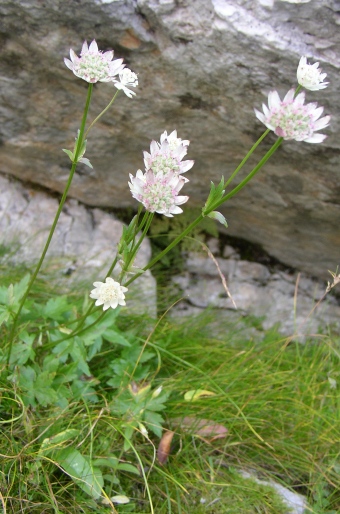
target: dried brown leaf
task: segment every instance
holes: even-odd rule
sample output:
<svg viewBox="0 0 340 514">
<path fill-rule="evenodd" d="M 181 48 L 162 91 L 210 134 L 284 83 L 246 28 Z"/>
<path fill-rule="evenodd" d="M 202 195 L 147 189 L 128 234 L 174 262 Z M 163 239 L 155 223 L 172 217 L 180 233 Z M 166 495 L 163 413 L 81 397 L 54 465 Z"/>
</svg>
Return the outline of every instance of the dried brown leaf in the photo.
<svg viewBox="0 0 340 514">
<path fill-rule="evenodd" d="M 175 432 L 168 430 L 169 431 L 165 431 L 161 439 L 158 447 L 157 454 L 158 460 L 161 465 L 164 465 L 166 462 L 170 453 L 171 443 Z"/>
<path fill-rule="evenodd" d="M 226 437 L 228 430 L 225 426 L 219 424 L 207 419 L 192 417 L 187 417 L 179 418 L 175 418 L 171 420 L 171 424 L 181 429 L 183 432 L 203 437 L 207 437 L 211 438 L 211 441 L 222 438 Z"/>
</svg>

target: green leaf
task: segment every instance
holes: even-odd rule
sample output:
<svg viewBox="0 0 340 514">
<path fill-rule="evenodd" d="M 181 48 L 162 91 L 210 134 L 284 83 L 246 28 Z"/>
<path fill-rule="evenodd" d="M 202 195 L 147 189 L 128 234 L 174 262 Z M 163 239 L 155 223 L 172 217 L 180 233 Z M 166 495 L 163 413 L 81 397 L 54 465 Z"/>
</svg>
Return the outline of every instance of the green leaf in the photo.
<svg viewBox="0 0 340 514">
<path fill-rule="evenodd" d="M 112 329 L 106 329 L 103 335 L 104 339 L 112 343 L 117 344 L 122 346 L 131 347 L 131 343 L 122 335 Z"/>
<path fill-rule="evenodd" d="M 74 397 L 74 399 L 85 398 L 86 398 L 86 401 L 90 402 L 94 402 L 94 403 L 98 401 L 98 397 L 95 390 L 92 386 L 95 381 L 78 380 L 74 380 L 71 385 L 71 389 Z"/>
<path fill-rule="evenodd" d="M 65 383 L 70 382 L 74 380 L 78 377 L 78 366 L 76 362 L 74 362 L 69 364 L 60 366 L 58 369 L 58 373 L 55 379 L 55 384 L 58 385 Z M 51 369 L 50 370 L 47 366 L 46 369 L 50 371 L 55 371 L 51 365 Z"/>
<path fill-rule="evenodd" d="M 93 167 L 90 161 L 89 160 L 89 159 L 82 157 L 77 161 L 83 163 L 84 163 L 84 164 L 92 169 L 93 169 Z"/>
<path fill-rule="evenodd" d="M 15 300 L 16 304 L 17 303 L 21 300 L 25 293 L 30 279 L 30 275 L 26 274 L 21 281 L 13 286 L 13 292 Z"/>
<path fill-rule="evenodd" d="M 36 377 L 36 373 L 34 369 L 30 366 L 21 366 L 20 370 L 19 379 L 19 385 L 25 393 L 21 396 L 26 406 L 31 405 L 34 407 L 36 405 L 35 401 L 34 388 L 34 382 Z"/>
<path fill-rule="evenodd" d="M 57 297 L 49 299 L 44 307 L 42 314 L 42 317 L 52 319 L 58 321 L 64 320 L 66 314 L 70 309 L 67 298 L 66 296 L 57 296 Z"/>
<path fill-rule="evenodd" d="M 101 471 L 97 468 L 91 466 L 89 458 L 83 456 L 77 449 L 67 448 L 56 452 L 53 456 L 54 461 L 58 463 L 79 487 L 93 498 L 98 499 L 102 494 L 102 490 L 104 482 Z"/>
<path fill-rule="evenodd" d="M 160 414 L 146 410 L 144 414 L 144 418 L 146 423 L 147 423 L 147 428 L 155 434 L 156 436 L 161 437 L 162 435 L 162 426 L 164 422 L 163 418 Z"/>
<path fill-rule="evenodd" d="M 30 366 L 21 366 L 19 374 L 19 386 L 27 393 L 23 395 L 25 404 L 29 404 L 35 407 L 35 399 L 44 407 L 57 401 L 58 395 L 55 389 L 51 386 L 54 379 L 55 373 L 50 373 L 46 371 L 41 372 L 39 367 L 38 369 L 38 373 Z"/>
<path fill-rule="evenodd" d="M 126 471 L 137 475 L 140 476 L 140 472 L 136 466 L 126 463 L 119 463 L 117 467 L 117 470 Z"/>
<path fill-rule="evenodd" d="M 76 336 L 76 337 L 63 341 L 54 347 L 52 351 L 53 353 L 58 355 L 59 360 L 62 362 L 66 362 L 68 355 L 70 355 L 80 371 L 88 376 L 92 375 L 86 362 L 87 358 L 86 350 L 83 343 L 80 338 Z"/>
<path fill-rule="evenodd" d="M 0 327 L 4 322 L 8 321 L 8 320 L 10 316 L 10 312 L 6 310 L 0 313 Z"/>
<path fill-rule="evenodd" d="M 131 442 L 132 436 L 135 430 L 133 426 L 130 425 L 126 427 L 124 433 L 124 439 L 123 450 L 125 451 L 129 450 L 132 445 Z"/>
<path fill-rule="evenodd" d="M 50 373 L 46 371 L 42 371 L 37 377 L 37 379 L 33 385 L 34 386 L 33 391 L 36 398 L 40 404 L 44 407 L 55 402 L 58 398 L 57 392 L 51 387 L 50 387 L 52 383 L 56 373 Z"/>
<path fill-rule="evenodd" d="M 35 353 L 32 347 L 35 337 L 35 335 L 30 335 L 25 331 L 20 333 L 20 338 L 22 342 L 15 343 L 13 346 L 12 351 L 10 362 L 19 366 L 25 365 L 30 358 L 33 361 L 35 357 Z"/>
<path fill-rule="evenodd" d="M 62 149 L 62 151 L 66 153 L 70 159 L 72 163 L 74 160 L 74 155 L 72 151 L 66 149 Z"/>
<path fill-rule="evenodd" d="M 96 459 L 93 461 L 93 465 L 99 467 L 106 467 L 111 468 L 115 470 L 117 469 L 119 463 L 119 459 L 117 457 L 113 456 L 109 456 L 107 457 Z"/>
<path fill-rule="evenodd" d="M 213 211 L 206 215 L 210 218 L 218 221 L 227 228 L 228 228 L 228 224 L 225 217 L 219 212 L 217 211 Z"/>
<path fill-rule="evenodd" d="M 83 373 L 88 376 L 91 376 L 91 372 L 86 362 L 87 356 L 86 350 L 82 342 L 79 337 L 75 337 L 75 343 L 72 348 L 70 352 L 71 358 L 72 356 L 73 361 L 78 363 L 78 367 L 82 372 Z"/>
<path fill-rule="evenodd" d="M 222 198 L 225 192 L 224 177 L 222 176 L 220 183 L 216 187 L 211 181 L 211 187 L 210 192 L 208 198 L 205 203 L 205 205 L 202 209 L 202 213 L 205 217 L 207 214 L 207 210 L 208 212 L 211 208 L 213 204 L 214 204 Z"/>
<path fill-rule="evenodd" d="M 67 429 L 53 436 L 44 439 L 39 450 L 39 454 L 47 454 L 55 451 L 57 446 L 71 439 L 76 438 L 79 434 L 81 430 L 75 429 Z"/>
</svg>

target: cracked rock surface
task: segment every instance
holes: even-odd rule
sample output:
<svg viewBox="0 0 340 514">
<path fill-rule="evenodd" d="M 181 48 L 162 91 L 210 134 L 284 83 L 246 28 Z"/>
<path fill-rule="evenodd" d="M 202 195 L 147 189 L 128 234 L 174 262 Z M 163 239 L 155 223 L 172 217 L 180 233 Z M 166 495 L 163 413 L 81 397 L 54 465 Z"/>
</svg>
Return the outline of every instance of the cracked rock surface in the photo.
<svg viewBox="0 0 340 514">
<path fill-rule="evenodd" d="M 115 256 L 117 247 L 122 231 L 123 223 L 102 210 L 87 208 L 72 199 L 66 202 L 46 257 L 42 271 L 52 272 L 58 282 L 70 288 L 78 287 L 84 293 L 91 290 L 93 281 L 102 281 Z M 9 266 L 22 263 L 32 266 L 37 262 L 41 254 L 58 207 L 58 200 L 43 192 L 28 188 L 18 182 L 0 176 L 0 244 L 3 249 L 2 261 Z M 128 307 L 141 312 L 147 312 L 152 316 L 156 316 L 156 282 L 148 270 L 130 287 L 127 296 Z M 144 267 L 150 259 L 151 249 L 148 240 L 144 240 L 136 259 L 136 266 Z"/>
<path fill-rule="evenodd" d="M 263 319 L 262 326 L 266 331 L 277 324 L 279 331 L 286 336 L 295 335 L 295 339 L 304 340 L 306 336 L 314 334 L 331 324 L 339 332 L 340 305 L 335 296 L 330 294 L 318 304 L 323 297 L 327 284 L 323 281 L 295 271 L 282 269 L 282 266 L 269 267 L 259 263 L 242 260 L 236 249 L 228 245 L 222 251 L 223 257 L 219 255 L 218 245 L 214 239 L 209 242 L 215 256 L 215 260 L 203 253 L 190 253 L 185 261 L 185 272 L 172 278 L 174 285 L 181 293 L 183 300 L 172 309 L 171 316 L 200 315 L 206 307 L 214 309 L 216 321 L 216 330 L 223 330 L 223 320 L 235 319 L 250 315 Z M 226 280 L 227 291 L 223 285 L 221 274 Z"/>
</svg>

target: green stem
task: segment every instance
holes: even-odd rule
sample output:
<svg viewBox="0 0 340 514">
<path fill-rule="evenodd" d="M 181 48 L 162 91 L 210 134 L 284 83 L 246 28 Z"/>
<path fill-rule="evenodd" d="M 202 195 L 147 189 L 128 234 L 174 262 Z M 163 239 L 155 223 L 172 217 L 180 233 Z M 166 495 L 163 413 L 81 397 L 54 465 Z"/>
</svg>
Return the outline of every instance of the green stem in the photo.
<svg viewBox="0 0 340 514">
<path fill-rule="evenodd" d="M 229 199 L 242 189 L 261 168 L 267 161 L 280 145 L 284 138 L 279 138 L 272 147 L 265 155 L 255 167 L 239 185 L 237 186 L 220 200 L 211 206 L 204 214 L 207 215 Z M 201 214 L 178 236 L 160 253 L 151 260 L 148 265 L 143 268 L 144 271 L 151 268 L 155 264 L 162 258 L 185 237 L 191 232 L 191 230 L 199 224 L 205 216 Z M 124 284 L 126 286 L 128 285 L 138 278 L 142 274 L 137 274 Z"/>
<path fill-rule="evenodd" d="M 159 254 L 146 265 L 143 269 L 144 272 L 152 267 L 185 237 L 202 221 L 204 217 L 228 200 L 242 189 L 261 168 L 282 143 L 283 138 L 278 138 L 278 139 L 271 148 L 248 175 L 247 175 L 243 181 L 231 191 L 223 197 L 206 211 L 204 215 L 200 214 L 196 219 Z M 101 320 L 105 313 L 104 311 L 92 324 L 82 330 L 80 330 L 84 323 L 87 313 L 85 316 L 81 326 L 77 327 L 77 331 L 64 338 L 53 343 L 56 344 L 64 340 L 79 334 L 94 326 L 97 322 Z M 152 220 L 152 216 L 150 216 L 146 223 L 141 237 L 133 251 L 135 256 L 135 250 L 138 249 L 149 228 Z M 142 273 L 138 273 L 131 278 L 123 285 L 127 286 L 143 274 Z M 267 130 L 260 139 L 266 136 Z M 93 306 L 92 304 L 90 311 L 92 310 Z M 142 222 L 145 220 L 145 215 Z"/>
<path fill-rule="evenodd" d="M 166 249 L 165 249 L 150 261 L 150 263 L 143 268 L 144 271 L 148 270 L 164 256 L 185 237 L 191 232 L 191 230 L 201 222 L 204 216 L 201 213 L 185 230 L 170 243 Z M 126 286 L 133 282 L 137 278 L 142 274 L 138 273 L 124 284 Z"/>
<path fill-rule="evenodd" d="M 154 215 L 154 213 L 148 213 L 148 218 L 146 222 L 141 236 L 137 243 L 136 243 L 128 257 L 128 261 L 126 264 L 127 271 L 130 264 L 134 259 L 142 242 L 146 236 L 152 222 Z M 144 219 L 144 217 L 142 221 L 143 223 Z"/>
<path fill-rule="evenodd" d="M 62 338 L 52 342 L 44 344 L 43 349 L 53 348 L 54 347 L 58 344 L 66 340 L 68 340 L 76 336 L 78 336 L 82 334 L 97 324 L 103 318 L 107 311 L 102 311 L 99 317 L 89 325 L 85 327 L 71 333 Z M 84 320 L 85 321 L 86 317 Z"/>
<path fill-rule="evenodd" d="M 17 312 L 14 318 L 9 338 L 9 346 L 7 358 L 7 365 L 9 365 L 17 322 L 25 302 L 39 272 L 44 260 L 54 233 L 57 224 L 69 191 L 76 168 L 82 145 L 87 117 L 90 105 L 93 88 L 93 84 L 89 84 L 88 92 L 80 129 L 73 161 L 67 183 L 64 191 L 55 217 L 46 242 L 42 253 L 38 263 L 29 283 L 25 293 L 22 298 Z"/>
<path fill-rule="evenodd" d="M 280 137 L 276 141 L 271 148 L 247 176 L 247 177 L 240 182 L 240 184 L 214 204 L 207 210 L 206 215 L 213 211 L 237 193 L 249 182 L 268 160 L 281 144 L 284 138 Z"/>
<path fill-rule="evenodd" d="M 225 182 L 225 186 L 229 185 L 229 184 L 237 174 L 258 146 L 267 135 L 270 131 L 270 129 L 267 129 L 253 146 L 246 155 L 239 165 L 232 174 L 229 179 Z"/>
<path fill-rule="evenodd" d="M 94 125 L 106 112 L 111 106 L 116 98 L 119 92 L 119 90 L 117 90 L 115 94 L 109 103 L 106 107 L 93 121 L 88 128 L 85 134 L 84 138 L 85 140 L 89 132 Z"/>
</svg>

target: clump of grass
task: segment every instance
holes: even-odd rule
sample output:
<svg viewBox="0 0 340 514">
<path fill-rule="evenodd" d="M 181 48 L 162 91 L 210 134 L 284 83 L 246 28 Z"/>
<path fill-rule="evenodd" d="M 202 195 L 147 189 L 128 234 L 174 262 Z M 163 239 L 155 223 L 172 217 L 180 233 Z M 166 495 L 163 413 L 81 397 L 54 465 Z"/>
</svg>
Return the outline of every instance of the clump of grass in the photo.
<svg viewBox="0 0 340 514">
<path fill-rule="evenodd" d="M 81 374 L 75 383 L 67 379 L 66 370 L 53 386 L 58 392 L 65 391 L 66 402 L 30 405 L 17 381 L 3 375 L 0 385 L 0 419 L 3 437 L 2 441 L 0 478 L 3 512 L 55 513 L 120 512 L 171 514 L 253 514 L 287 514 L 287 508 L 272 488 L 243 477 L 240 472 L 247 471 L 264 480 L 273 480 L 307 496 L 313 514 L 333 514 L 340 510 L 340 428 L 340 400 L 338 392 L 340 345 L 335 337 L 320 335 L 302 345 L 279 335 L 275 330 L 268 331 L 262 341 L 248 340 L 246 325 L 225 322 L 225 335 L 213 337 L 208 314 L 179 323 L 165 317 L 157 325 L 146 317 L 133 318 L 123 315 L 117 319 L 117 330 L 133 343 L 132 347 L 122 347 L 107 340 L 88 363 L 92 375 Z M 168 396 L 162 407 L 165 429 L 171 428 L 176 431 L 167 463 L 162 466 L 155 457 L 159 439 L 149 428 L 148 439 L 143 436 L 136 422 L 130 444 L 126 444 L 126 425 L 134 420 L 129 402 L 124 411 L 128 387 L 134 382 L 140 387 L 152 384 L 151 392 L 161 385 Z M 195 420 L 209 420 L 228 429 L 227 437 L 214 439 L 191 431 L 177 420 L 188 418 Z M 61 462 L 60 452 L 66 451 L 79 455 L 92 465 L 90 476 L 83 482 Z M 96 487 L 96 469 L 100 470 L 107 498 L 124 493 L 131 501 L 125 505 L 103 504 L 102 497 L 94 498 L 90 488 Z M 40 282 L 31 301 L 44 303 L 49 297 L 48 283 Z M 35 364 L 51 359 L 49 347 L 36 344 Z M 185 392 L 207 390 L 211 395 L 185 400 Z M 84 299 L 74 297 L 74 309 L 81 308 Z M 32 330 L 38 334 L 39 327 L 36 321 Z M 122 415 L 113 407 L 119 403 Z M 49 322 L 44 320 L 44 331 Z"/>
</svg>

